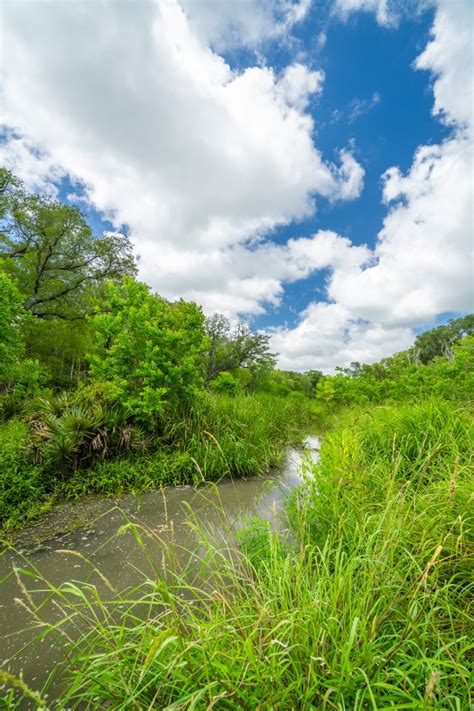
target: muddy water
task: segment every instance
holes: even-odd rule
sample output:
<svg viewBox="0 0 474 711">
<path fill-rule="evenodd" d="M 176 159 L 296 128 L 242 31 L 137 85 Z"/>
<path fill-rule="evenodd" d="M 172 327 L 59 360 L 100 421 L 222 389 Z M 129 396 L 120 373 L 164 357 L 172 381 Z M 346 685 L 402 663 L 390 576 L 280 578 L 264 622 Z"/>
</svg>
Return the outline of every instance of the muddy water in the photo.
<svg viewBox="0 0 474 711">
<path fill-rule="evenodd" d="M 50 635 L 30 643 L 41 631 L 19 600 L 25 599 L 25 590 L 21 588 L 18 577 L 25 583 L 36 603 L 45 600 L 41 615 L 46 620 L 56 619 L 60 612 L 47 598 L 43 578 L 56 586 L 68 580 L 92 583 L 104 593 L 103 580 L 94 572 L 95 567 L 120 591 L 135 587 L 147 576 L 156 574 L 156 569 L 170 564 L 160 554 L 160 548 L 173 551 L 173 566 L 197 565 L 199 542 L 193 523 L 209 532 L 210 538 L 224 548 L 232 539 L 233 532 L 245 518 L 258 516 L 276 527 L 284 526 L 283 504 L 288 493 L 300 483 L 303 460 L 317 460 L 319 443 L 316 437 L 307 437 L 304 450 L 290 450 L 280 470 L 269 478 L 227 479 L 215 485 L 195 489 L 191 487 L 171 487 L 161 491 L 148 492 L 140 497 L 125 496 L 114 506 L 110 499 L 79 503 L 80 518 L 90 522 L 87 527 L 46 540 L 34 550 L 4 553 L 0 561 L 0 628 L 2 641 L 0 653 L 4 668 L 16 675 L 22 673 L 25 681 L 34 688 L 41 690 L 52 673 L 48 688 L 51 697 L 57 693 L 59 674 L 55 674 L 64 662 L 64 648 Z M 141 550 L 131 529 L 119 531 L 128 523 L 137 524 L 152 533 L 153 546 Z M 69 518 L 78 512 L 68 507 L 50 522 L 52 531 L 61 526 L 60 516 Z M 15 576 L 14 567 L 29 571 L 29 575 Z M 45 540 L 49 523 L 42 525 L 40 535 Z M 38 534 L 38 530 L 31 532 L 31 538 Z M 28 539 L 23 535 L 22 544 Z"/>
</svg>

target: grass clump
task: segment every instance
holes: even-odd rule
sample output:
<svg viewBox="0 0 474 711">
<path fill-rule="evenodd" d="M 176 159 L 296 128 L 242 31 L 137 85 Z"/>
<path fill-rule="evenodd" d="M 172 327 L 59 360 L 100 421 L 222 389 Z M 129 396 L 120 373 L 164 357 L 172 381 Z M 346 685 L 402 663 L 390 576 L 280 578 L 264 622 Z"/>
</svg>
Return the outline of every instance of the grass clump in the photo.
<svg viewBox="0 0 474 711">
<path fill-rule="evenodd" d="M 14 419 L 0 426 L 0 521 L 7 530 L 14 528 L 21 522 L 26 523 L 33 521 L 39 516 L 49 510 L 51 504 L 49 495 L 50 485 L 47 478 L 38 466 L 32 466 L 26 451 L 27 433 L 27 425 Z"/>
<path fill-rule="evenodd" d="M 449 709 L 467 711 L 472 703 L 469 657 L 472 652 L 472 460 L 468 444 L 473 425 L 468 415 L 442 403 L 430 402 L 411 407 L 378 408 L 365 417 L 348 421 L 326 436 L 320 462 L 308 470 L 305 483 L 293 498 L 289 512 L 294 535 L 289 540 L 260 521 L 252 521 L 238 534 L 240 552 L 230 556 L 206 543 L 206 564 L 212 567 L 212 581 L 198 583 L 174 569 L 165 581 L 159 571 L 144 582 L 137 602 L 137 593 L 102 600 L 95 589 L 66 584 L 55 591 L 65 611 L 80 622 L 84 633 L 68 652 L 73 668 L 68 691 L 61 701 L 64 707 L 131 709 L 314 709 Z"/>
</svg>

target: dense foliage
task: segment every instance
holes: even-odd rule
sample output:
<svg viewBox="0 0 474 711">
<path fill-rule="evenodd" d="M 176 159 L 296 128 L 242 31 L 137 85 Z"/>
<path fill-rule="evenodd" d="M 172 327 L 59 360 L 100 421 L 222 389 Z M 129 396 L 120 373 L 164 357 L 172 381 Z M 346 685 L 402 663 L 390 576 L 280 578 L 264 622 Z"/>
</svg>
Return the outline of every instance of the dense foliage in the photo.
<svg viewBox="0 0 474 711">
<path fill-rule="evenodd" d="M 369 403 L 396 402 L 415 402 L 421 398 L 435 396 L 454 401 L 468 401 L 474 397 L 474 336 L 469 335 L 452 344 L 449 357 L 441 355 L 435 357 L 426 365 L 413 363 L 408 352 L 404 352 L 371 365 L 354 364 L 350 369 L 342 369 L 334 376 L 325 376 L 319 380 L 316 389 L 316 398 L 326 410 L 333 411 L 340 407 L 354 404 L 365 405 Z"/>
<path fill-rule="evenodd" d="M 24 299 L 25 308 L 41 320 L 53 318 L 71 320 L 83 318 L 91 307 L 90 297 L 102 284 L 111 279 L 119 279 L 127 274 L 134 274 L 136 270 L 130 244 L 125 236 L 117 234 L 104 234 L 101 238 L 95 237 L 79 208 L 31 194 L 27 194 L 20 183 L 6 169 L 0 169 L 0 256 L 4 261 L 5 267 L 16 279 Z"/>
<path fill-rule="evenodd" d="M 156 418 L 169 406 L 187 408 L 203 385 L 201 362 L 206 348 L 204 329 L 204 319 L 201 311 L 195 304 L 184 302 L 170 303 L 151 293 L 146 286 L 131 279 L 127 279 L 120 285 L 109 284 L 106 291 L 102 312 L 96 315 L 92 321 L 96 338 L 95 354 L 91 357 L 90 380 L 102 387 L 110 400 L 123 406 L 139 421 L 146 424 L 150 430 L 157 426 Z"/>
<path fill-rule="evenodd" d="M 3 169 L 0 173 L 0 414 L 4 421 L 2 433 L 0 519 L 8 529 L 32 518 L 60 496 L 77 496 L 92 492 L 112 493 L 167 483 L 199 480 L 266 468 L 270 461 L 262 452 L 272 445 L 257 440 L 248 429 L 239 428 L 240 420 L 261 407 L 258 397 L 267 396 L 269 412 L 278 410 L 271 398 L 292 399 L 292 415 L 300 419 L 300 430 L 310 412 L 322 422 L 345 406 L 414 401 L 432 396 L 459 401 L 468 399 L 474 391 L 474 316 L 460 318 L 418 336 L 412 349 L 371 365 L 356 363 L 330 377 L 315 369 L 306 373 L 276 370 L 268 334 L 252 332 L 246 323 L 232 324 L 220 314 L 205 319 L 199 306 L 183 301 L 169 302 L 136 280 L 131 246 L 124 235 L 94 236 L 79 208 L 27 193 L 18 179 Z M 215 455 L 220 449 L 211 443 L 216 431 L 227 448 L 224 458 Z M 215 410 L 227 424 L 223 431 L 217 421 L 207 422 Z M 242 461 L 234 452 L 238 446 L 231 430 L 240 434 Z M 11 488 L 25 492 L 20 496 L 11 493 Z M 17 485 L 21 470 L 25 482 Z M 288 402 L 278 408 L 287 413 Z"/>
<path fill-rule="evenodd" d="M 73 647 L 67 640 L 69 677 L 60 708 L 208 709 L 355 709 L 439 709 L 467 711 L 472 705 L 473 677 L 468 661 L 473 649 L 471 632 L 473 516 L 469 503 L 472 497 L 472 417 L 448 402 L 428 401 L 417 405 L 378 406 L 365 415 L 347 413 L 323 442 L 320 462 L 307 467 L 306 483 L 295 495 L 289 509 L 293 537 L 273 531 L 266 522 L 256 519 L 239 532 L 240 555 L 218 550 L 202 531 L 206 553 L 203 560 L 213 569 L 212 587 L 190 578 L 186 568 L 151 572 L 138 589 L 113 597 L 75 582 L 57 586 L 41 581 L 62 606 L 65 626 L 76 620 L 83 634 Z M 36 604 L 30 596 L 33 614 L 41 615 L 41 597 Z M 203 556 L 201 549 L 189 553 L 193 557 Z M 132 526 L 141 547 L 140 530 Z M 49 631 L 58 632 L 58 622 Z"/>
<path fill-rule="evenodd" d="M 0 170 L 0 404 L 2 448 L 0 455 L 0 523 L 7 531 L 32 519 L 61 497 L 74 497 L 96 492 L 111 494 L 170 483 L 215 479 L 229 473 L 240 474 L 262 471 L 278 461 L 285 444 L 303 429 L 310 408 L 296 401 L 275 406 L 272 396 L 298 395 L 305 401 L 313 394 L 311 377 L 274 371 L 275 358 L 269 349 L 269 335 L 253 333 L 245 323 L 234 325 L 218 313 L 206 320 L 196 303 L 167 301 L 136 280 L 130 242 L 121 234 L 94 236 L 79 208 L 27 193 L 20 182 L 6 170 Z"/>
<path fill-rule="evenodd" d="M 164 578 L 158 568 L 131 597 L 103 600 L 93 584 L 65 583 L 58 588 L 42 580 L 39 605 L 27 594 L 29 610 L 39 616 L 47 588 L 65 616 L 84 635 L 66 652 L 72 673 L 58 708 L 307 709 L 469 709 L 472 704 L 472 681 L 467 660 L 473 649 L 469 625 L 473 536 L 472 502 L 474 357 L 474 316 L 465 316 L 417 336 L 413 348 L 371 365 L 356 363 L 331 375 L 276 370 L 267 334 L 255 333 L 244 323 L 233 325 L 219 313 L 206 320 L 197 304 L 167 301 L 136 280 L 130 244 L 124 235 L 94 236 L 79 209 L 29 194 L 8 171 L 0 171 L 0 521 L 6 535 L 48 511 L 55 502 L 91 494 L 118 495 L 166 485 L 215 481 L 226 475 L 242 476 L 266 471 L 280 463 L 287 447 L 300 443 L 303 432 L 327 425 L 320 463 L 307 467 L 305 482 L 288 504 L 289 537 L 257 519 L 229 538 L 236 546 L 232 556 L 207 539 L 204 547 L 212 561 L 212 590 L 172 568 Z M 24 681 L 1 671 L 0 679 L 14 686 L 39 708 L 46 708 L 40 693 L 30 690 Z M 8 710 L 22 703 L 14 689 L 5 696 Z M 61 632 L 59 621 L 49 632 Z"/>
</svg>

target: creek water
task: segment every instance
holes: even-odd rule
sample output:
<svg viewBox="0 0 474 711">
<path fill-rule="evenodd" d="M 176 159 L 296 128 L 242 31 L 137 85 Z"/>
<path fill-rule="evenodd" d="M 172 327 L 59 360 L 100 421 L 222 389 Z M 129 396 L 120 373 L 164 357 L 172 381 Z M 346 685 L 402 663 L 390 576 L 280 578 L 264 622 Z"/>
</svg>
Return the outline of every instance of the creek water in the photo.
<svg viewBox="0 0 474 711">
<path fill-rule="evenodd" d="M 44 580 L 55 586 L 67 581 L 90 582 L 100 590 L 105 585 L 97 570 L 119 591 L 135 588 L 149 574 L 150 554 L 164 573 L 170 558 L 160 561 L 159 545 L 168 551 L 172 548 L 174 563 L 192 568 L 199 542 L 194 524 L 207 531 L 214 544 L 224 547 L 232 543 L 234 530 L 247 518 L 258 517 L 269 522 L 273 528 L 285 527 L 284 502 L 289 493 L 301 482 L 303 462 L 318 459 L 319 441 L 317 437 L 307 437 L 301 450 L 289 449 L 283 465 L 270 476 L 241 479 L 225 479 L 216 484 L 202 487 L 169 487 L 160 491 L 151 491 L 139 496 L 127 495 L 115 503 L 109 499 L 85 501 L 56 512 L 50 521 L 23 533 L 19 543 L 24 550 L 5 551 L 0 559 L 0 627 L 2 667 L 16 676 L 21 674 L 25 682 L 34 689 L 42 689 L 47 682 L 49 696 L 52 700 L 61 687 L 61 668 L 65 666 L 64 650 L 51 634 L 38 638 L 41 631 L 21 601 L 26 597 L 25 585 L 36 604 L 42 603 L 41 617 L 48 622 L 57 618 L 60 611 L 48 597 Z M 128 523 L 136 524 L 155 536 L 153 550 L 140 547 Z M 86 526 L 68 533 L 52 535 L 48 541 L 48 529 L 67 528 L 68 519 L 79 512 L 81 519 L 89 522 Z M 28 551 L 28 538 L 32 539 L 39 534 L 42 540 L 40 545 Z M 18 568 L 28 573 L 14 574 Z M 23 709 L 35 708 L 25 703 Z"/>
</svg>

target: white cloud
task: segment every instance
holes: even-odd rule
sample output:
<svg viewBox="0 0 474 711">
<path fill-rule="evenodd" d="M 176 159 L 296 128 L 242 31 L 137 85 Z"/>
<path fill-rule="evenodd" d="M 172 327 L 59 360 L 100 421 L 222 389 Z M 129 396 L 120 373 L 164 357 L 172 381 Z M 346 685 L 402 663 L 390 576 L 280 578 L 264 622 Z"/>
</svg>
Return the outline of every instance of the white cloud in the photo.
<svg viewBox="0 0 474 711">
<path fill-rule="evenodd" d="M 279 88 L 281 92 L 283 102 L 302 113 L 307 107 L 310 96 L 321 92 L 324 79 L 324 74 L 320 71 L 308 71 L 304 65 L 296 63 L 287 67 L 282 77 L 279 82 Z"/>
<path fill-rule="evenodd" d="M 369 99 L 362 99 L 356 98 L 351 101 L 348 111 L 347 120 L 352 123 L 369 112 L 380 103 L 381 99 L 380 92 L 374 91 Z"/>
<path fill-rule="evenodd" d="M 345 149 L 340 151 L 341 165 L 337 172 L 340 178 L 339 189 L 335 198 L 349 200 L 357 198 L 361 193 L 363 186 L 363 180 L 365 172 L 361 165 L 357 163 L 354 157 L 349 150 Z"/>
<path fill-rule="evenodd" d="M 276 329 L 271 342 L 272 348 L 280 352 L 279 366 L 284 369 L 306 370 L 317 369 L 332 371 L 336 365 L 349 365 L 352 361 L 367 362 L 376 361 L 390 353 L 409 346 L 413 339 L 412 331 L 407 328 L 385 328 L 381 324 L 353 320 L 349 312 L 340 304 L 320 302 L 311 304 L 302 314 L 299 324 L 293 329 L 280 328 Z"/>
<path fill-rule="evenodd" d="M 235 73 L 209 46 L 209 12 L 221 28 L 226 26 L 229 5 L 238 13 L 252 13 L 259 3 L 219 3 L 219 17 L 215 19 L 213 2 L 183 3 L 190 20 L 176 0 L 141 2 L 139 14 L 133 3 L 58 2 L 19 3 L 8 0 L 3 5 L 4 57 L 4 122 L 15 130 L 21 142 L 6 142 L 3 151 L 11 166 L 39 187 L 51 165 L 84 183 L 86 198 L 116 226 L 127 224 L 140 258 L 140 276 L 167 297 L 191 296 L 203 304 L 258 314 L 265 302 L 274 303 L 281 293 L 283 275 L 268 280 L 264 264 L 247 275 L 245 264 L 263 235 L 277 226 L 312 215 L 318 194 L 333 199 L 354 199 L 362 189 L 363 171 L 348 150 L 342 151 L 340 166 L 324 161 L 313 140 L 314 124 L 306 109 L 309 100 L 322 91 L 323 74 L 295 62 L 278 75 L 271 68 L 256 66 Z M 278 2 L 279 22 L 289 26 L 303 18 L 310 3 Z M 32 159 L 23 149 L 33 146 L 42 147 Z M 241 27 L 239 42 L 251 42 Z M 204 25 L 197 31 L 200 16 Z"/>
<path fill-rule="evenodd" d="M 311 0 L 181 0 L 181 5 L 193 30 L 203 43 L 210 43 L 217 52 L 243 46 L 255 49 L 264 41 L 287 36 L 293 26 L 304 21 L 311 6 Z"/>
<path fill-rule="evenodd" d="M 438 0 L 438 8 L 433 25 L 433 38 L 424 51 L 417 59 L 415 65 L 419 69 L 431 71 L 435 78 L 433 89 L 434 95 L 433 113 L 440 116 L 449 123 L 457 124 L 459 128 L 468 127 L 472 135 L 474 127 L 474 75 L 473 71 L 474 59 L 474 4 L 469 0 Z"/>
<path fill-rule="evenodd" d="M 434 112 L 453 125 L 453 136 L 438 145 L 418 147 L 410 171 L 405 175 L 395 166 L 385 172 L 383 198 L 389 209 L 371 257 L 363 263 L 335 265 L 327 289 L 331 304 L 313 303 L 302 313 L 299 324 L 293 329 L 277 329 L 272 346 L 282 352 L 281 365 L 305 370 L 312 362 L 326 368 L 347 364 L 353 360 L 374 360 L 406 347 L 413 337 L 413 327 L 429 325 L 441 313 L 473 311 L 474 307 L 474 222 L 473 218 L 474 168 L 472 85 L 472 7 L 470 3 L 441 0 L 436 15 L 431 42 L 415 63 L 416 68 L 432 71 L 434 78 Z"/>
<path fill-rule="evenodd" d="M 346 20 L 351 13 L 363 11 L 366 12 L 373 12 L 376 16 L 377 21 L 380 25 L 387 26 L 392 26 L 396 25 L 398 20 L 397 9 L 397 3 L 393 0 L 335 0 L 334 10 L 342 19 Z M 398 2 L 398 10 L 402 4 Z"/>
<path fill-rule="evenodd" d="M 27 190 L 36 191 L 54 198 L 58 195 L 57 183 L 66 176 L 61 166 L 54 162 L 50 155 L 36 148 L 23 137 L 15 135 L 12 131 L 7 130 L 3 139 L 0 143 L 0 165 L 14 172 L 24 183 Z"/>
<path fill-rule="evenodd" d="M 450 138 L 438 146 L 420 146 L 406 175 L 394 165 L 383 176 L 387 215 L 373 251 L 326 230 L 279 245 L 265 238 L 275 227 L 312 215 L 319 195 L 331 200 L 356 198 L 363 188 L 363 170 L 348 148 L 340 150 L 338 166 L 324 160 L 314 143 L 315 127 L 306 106 L 321 93 L 324 75 L 295 62 L 279 74 L 262 65 L 234 73 L 216 51 L 225 45 L 255 48 L 266 39 L 283 35 L 307 14 L 309 2 L 231 2 L 159 0 L 140 3 L 140 14 L 132 3 L 49 2 L 22 3 L 5 0 L 3 7 L 4 72 L 4 121 L 14 132 L 1 149 L 4 160 L 36 189 L 50 190 L 51 182 L 68 174 L 84 183 L 88 200 L 118 227 L 128 224 L 140 258 L 141 277 L 166 296 L 193 298 L 211 312 L 255 314 L 282 301 L 285 286 L 324 268 L 331 271 L 326 293 L 331 301 L 309 304 L 296 327 L 275 329 L 272 348 L 282 353 L 281 366 L 299 369 L 329 368 L 355 360 L 372 361 L 408 346 L 415 326 L 426 325 L 440 312 L 472 309 L 472 121 L 470 72 L 472 7 L 468 2 L 440 1 L 430 43 L 414 66 L 433 73 L 434 113 L 454 127 Z M 394 4 L 378 0 L 338 0 L 337 6 L 343 17 L 356 9 L 375 12 L 380 24 L 395 24 Z"/>
<path fill-rule="evenodd" d="M 282 246 L 269 241 L 261 242 L 251 248 L 245 245 L 236 245 L 225 250 L 216 249 L 198 254 L 192 249 L 178 251 L 172 248 L 160 254 L 160 267 L 162 275 L 161 288 L 165 293 L 173 293 L 179 290 L 184 297 L 199 301 L 208 312 L 219 311 L 232 318 L 236 313 L 251 314 L 263 313 L 267 305 L 277 305 L 281 303 L 285 283 L 292 283 L 308 277 L 317 270 L 328 268 L 347 268 L 364 263 L 371 256 L 367 246 L 353 246 L 350 241 L 331 231 L 321 231 L 309 238 L 292 239 Z M 196 284 L 196 273 L 199 273 L 201 282 Z M 203 290 L 201 283 L 210 285 Z"/>
</svg>

